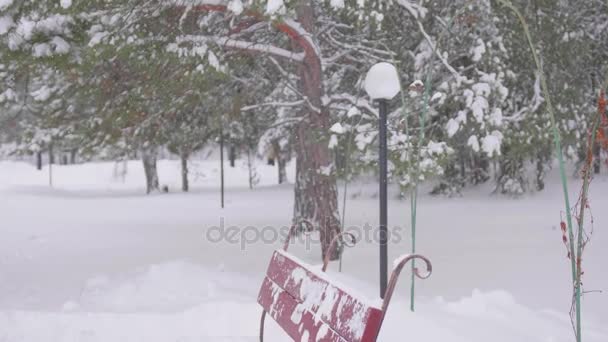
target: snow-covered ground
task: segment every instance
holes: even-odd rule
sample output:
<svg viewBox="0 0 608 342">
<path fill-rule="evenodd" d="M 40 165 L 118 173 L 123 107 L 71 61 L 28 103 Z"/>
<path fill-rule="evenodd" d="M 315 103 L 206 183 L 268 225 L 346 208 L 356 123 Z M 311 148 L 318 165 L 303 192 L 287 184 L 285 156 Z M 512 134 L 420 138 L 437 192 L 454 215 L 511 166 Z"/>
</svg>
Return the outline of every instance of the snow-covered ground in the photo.
<svg viewBox="0 0 608 342">
<path fill-rule="evenodd" d="M 256 233 L 286 227 L 292 214 L 293 192 L 291 185 L 275 186 L 277 169 L 258 163 L 260 183 L 254 191 L 248 189 L 246 167 L 227 168 L 226 209 L 219 208 L 217 161 L 201 161 L 192 166 L 193 192 L 186 194 L 179 193 L 179 163 L 161 160 L 159 167 L 161 183 L 169 185 L 170 194 L 144 196 L 143 172 L 139 162 L 129 162 L 125 179 L 114 177 L 116 166 L 113 162 L 53 167 L 54 189 L 48 187 L 48 170 L 36 171 L 30 164 L 0 161 L 0 341 L 257 341 L 260 309 L 255 299 L 272 251 L 282 243 L 271 235 L 254 242 Z M 547 190 L 518 200 L 489 195 L 489 188 L 473 189 L 457 199 L 422 197 L 419 202 L 418 250 L 433 261 L 434 274 L 427 280 L 417 282 L 417 313 L 408 312 L 409 276 L 402 277 L 379 341 L 573 341 L 568 314 L 570 307 L 569 265 L 559 226 L 562 204 L 558 182 L 551 179 Z M 595 211 L 595 232 L 584 259 L 585 270 L 584 283 L 586 291 L 605 290 L 584 295 L 584 341 L 608 342 L 608 271 L 608 234 L 604 228 L 608 222 L 608 178 L 598 177 L 592 185 L 592 207 Z M 343 272 L 334 276 L 372 298 L 377 295 L 377 245 L 370 239 L 346 251 Z M 346 210 L 346 226 L 363 231 L 377 222 L 377 202 L 374 184 L 351 185 Z M 396 234 L 389 248 L 392 259 L 409 250 L 409 203 L 392 197 L 388 219 Z M 216 242 L 214 233 L 223 222 L 224 227 L 236 226 L 244 234 L 242 239 Z M 293 253 L 313 264 L 320 263 L 318 247 L 314 243 L 309 251 L 304 243 L 293 247 Z M 270 329 L 267 341 L 287 341 L 280 331 L 267 319 Z M 573 178 L 571 186 L 575 191 L 578 184 Z"/>
</svg>

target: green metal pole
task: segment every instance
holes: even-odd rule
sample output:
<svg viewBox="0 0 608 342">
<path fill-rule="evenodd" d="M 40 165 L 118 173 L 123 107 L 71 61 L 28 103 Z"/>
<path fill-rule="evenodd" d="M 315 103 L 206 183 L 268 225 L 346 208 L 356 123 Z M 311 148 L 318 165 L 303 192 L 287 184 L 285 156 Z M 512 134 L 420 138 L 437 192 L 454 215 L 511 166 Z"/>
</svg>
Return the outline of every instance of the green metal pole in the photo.
<svg viewBox="0 0 608 342">
<path fill-rule="evenodd" d="M 430 99 L 431 85 L 433 74 L 432 64 L 425 80 L 425 88 L 423 98 L 423 109 L 419 116 L 420 129 L 418 142 L 416 167 L 414 189 L 411 196 L 411 219 L 412 229 L 411 234 L 412 244 L 411 248 L 412 254 L 416 254 L 416 234 L 417 212 L 418 182 L 420 175 L 420 168 L 423 143 L 425 139 L 426 117 L 430 108 Z M 412 260 L 411 286 L 410 293 L 410 309 L 413 313 L 415 310 L 415 269 L 416 267 L 415 260 Z"/>
<path fill-rule="evenodd" d="M 418 184 L 420 165 L 420 150 L 425 137 L 425 123 L 426 117 L 430 108 L 430 100 L 431 84 L 433 76 L 433 66 L 437 54 L 433 54 L 427 74 L 423 99 L 423 111 L 419 114 L 420 131 L 416 149 L 417 156 L 409 158 L 416 165 L 410 169 L 415 168 L 415 171 L 409 171 L 410 181 L 414 183 L 414 188 L 411 193 L 410 198 L 411 224 L 412 228 L 411 233 L 411 254 L 416 253 L 417 204 L 418 190 Z M 415 312 L 415 258 L 412 262 L 412 270 L 410 296 L 410 311 Z M 408 114 L 406 108 L 406 97 L 402 90 L 401 96 L 404 113 L 405 127 L 406 134 L 409 138 L 410 134 L 408 120 Z M 432 47 L 434 51 L 440 43 L 442 39 L 446 37 L 453 23 L 453 18 L 451 18 L 438 40 L 436 46 Z M 456 13 L 455 18 L 467 8 L 463 8 Z M 398 65 L 398 61 L 393 59 L 393 64 Z"/>
<path fill-rule="evenodd" d="M 543 70 L 542 65 L 539 58 L 526 21 L 520 11 L 508 0 L 498 0 L 505 6 L 513 11 L 519 19 L 530 47 L 541 82 L 542 91 L 546 101 L 550 119 L 556 152 L 558 156 L 561 180 L 562 184 L 567 225 L 570 244 L 570 254 L 572 279 L 575 290 L 576 334 L 576 338 L 577 342 L 582 342 L 581 331 L 581 303 L 580 298 L 581 294 L 580 283 L 577 276 L 577 266 L 576 261 L 578 256 L 574 244 L 574 236 L 571 210 L 565 165 L 562 151 L 561 138 L 557 124 L 547 82 Z"/>
</svg>

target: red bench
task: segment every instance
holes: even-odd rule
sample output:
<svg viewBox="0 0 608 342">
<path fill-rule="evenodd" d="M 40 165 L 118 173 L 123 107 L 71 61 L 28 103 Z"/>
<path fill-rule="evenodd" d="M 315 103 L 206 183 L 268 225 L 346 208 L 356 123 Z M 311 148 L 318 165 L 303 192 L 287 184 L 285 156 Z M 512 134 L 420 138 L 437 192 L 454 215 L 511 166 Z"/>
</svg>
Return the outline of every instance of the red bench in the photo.
<svg viewBox="0 0 608 342">
<path fill-rule="evenodd" d="M 422 279 L 428 278 L 433 270 L 430 261 L 421 255 L 405 255 L 397 260 L 382 305 L 375 305 L 331 279 L 324 273 L 329 261 L 326 257 L 322 270 L 318 271 L 287 252 L 290 237 L 282 250 L 277 250 L 273 254 L 258 296 L 258 302 L 263 308 L 260 326 L 260 341 L 263 341 L 265 315 L 269 314 L 294 341 L 343 342 L 353 342 L 357 341 L 368 342 L 376 341 L 391 299 L 399 275 L 404 266 L 412 259 L 421 259 L 426 263 L 427 273 L 421 274 L 415 269 L 415 274 Z M 330 246 L 330 253 L 339 241 L 345 244 L 343 238 L 348 234 L 354 244 L 354 237 L 347 232 L 334 239 Z"/>
</svg>

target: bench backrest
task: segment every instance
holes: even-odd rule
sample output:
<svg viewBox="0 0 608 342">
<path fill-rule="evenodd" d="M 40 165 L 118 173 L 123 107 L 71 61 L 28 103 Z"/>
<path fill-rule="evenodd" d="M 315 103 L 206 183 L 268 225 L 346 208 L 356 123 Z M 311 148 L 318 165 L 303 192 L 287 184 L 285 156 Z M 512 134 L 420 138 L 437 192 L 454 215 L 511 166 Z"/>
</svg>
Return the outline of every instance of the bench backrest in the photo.
<svg viewBox="0 0 608 342">
<path fill-rule="evenodd" d="M 382 310 L 374 305 L 368 304 L 361 298 L 354 296 L 340 284 L 331 281 L 324 273 L 314 270 L 306 264 L 284 251 L 275 251 L 273 255 L 258 297 L 258 302 L 271 317 L 296 341 L 317 341 L 322 342 L 337 341 L 344 342 L 367 341 L 375 341 L 382 322 Z"/>
</svg>

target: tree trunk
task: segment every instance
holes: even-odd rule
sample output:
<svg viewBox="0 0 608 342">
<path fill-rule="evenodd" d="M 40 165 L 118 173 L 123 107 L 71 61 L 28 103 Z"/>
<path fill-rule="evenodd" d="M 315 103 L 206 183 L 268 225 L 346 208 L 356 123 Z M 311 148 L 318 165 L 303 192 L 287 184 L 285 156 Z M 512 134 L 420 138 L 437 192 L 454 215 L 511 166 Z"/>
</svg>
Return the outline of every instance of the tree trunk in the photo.
<svg viewBox="0 0 608 342">
<path fill-rule="evenodd" d="M 601 152 L 600 145 L 596 143 L 593 149 L 594 159 L 594 172 L 595 174 L 599 174 L 600 173 L 601 165 Z"/>
<path fill-rule="evenodd" d="M 283 184 L 283 183 L 287 182 L 286 163 L 285 159 L 283 155 L 283 151 L 281 151 L 280 142 L 279 144 L 278 140 L 273 140 L 272 142 L 273 150 L 275 154 L 275 157 L 276 163 L 278 167 L 278 184 Z"/>
<path fill-rule="evenodd" d="M 279 184 L 282 184 L 287 182 L 288 181 L 287 177 L 286 166 L 286 162 L 284 159 L 280 158 L 278 160 L 278 180 Z"/>
<path fill-rule="evenodd" d="M 323 259 L 328 251 L 331 240 L 340 232 L 340 221 L 337 200 L 337 186 L 331 153 L 328 147 L 329 115 L 328 109 L 324 107 L 321 99 L 323 95 L 322 69 L 320 58 L 310 49 L 306 49 L 304 61 L 299 67 L 300 78 L 298 84 L 299 90 L 318 111 L 308 107 L 300 114 L 305 118 L 297 126 L 295 132 L 295 148 L 297 159 L 297 174 L 295 183 L 294 223 L 301 225 L 303 219 L 319 229 Z M 299 23 L 310 33 L 315 32 L 314 13 L 311 0 L 299 0 L 296 11 Z M 338 259 L 338 250 L 329 257 L 333 260 Z"/>
<path fill-rule="evenodd" d="M 49 164 L 54 164 L 54 154 L 53 143 L 49 143 L 48 155 L 49 157 Z"/>
<path fill-rule="evenodd" d="M 149 147 L 142 149 L 141 154 L 144 169 L 146 180 L 146 189 L 147 195 L 154 191 L 160 191 L 158 174 L 157 169 L 157 149 L 153 147 Z"/>
<path fill-rule="evenodd" d="M 537 156 L 536 167 L 536 187 L 537 191 L 541 191 L 544 190 L 545 186 L 544 180 L 545 168 L 544 162 L 541 156 Z"/>
<path fill-rule="evenodd" d="M 236 147 L 233 145 L 235 144 L 231 144 L 229 148 L 229 153 L 230 167 L 235 167 L 236 153 Z"/>
<path fill-rule="evenodd" d="M 42 152 L 38 151 L 36 153 L 36 164 L 37 170 L 41 170 L 42 168 Z"/>
<path fill-rule="evenodd" d="M 489 168 L 489 161 L 486 157 L 477 155 L 472 158 L 472 167 L 473 171 L 472 176 L 472 183 L 475 185 L 481 184 L 486 182 L 490 177 L 488 172 Z"/>
<path fill-rule="evenodd" d="M 248 147 L 247 150 L 247 158 L 248 172 L 249 188 L 252 190 L 254 186 L 254 177 L 253 162 L 251 156 L 251 151 Z"/>
<path fill-rule="evenodd" d="M 77 151 L 76 149 L 72 149 L 70 152 L 70 164 L 74 164 L 76 163 L 76 159 Z"/>
<path fill-rule="evenodd" d="M 182 186 L 182 191 L 184 192 L 188 192 L 189 190 L 188 169 L 188 153 L 182 151 L 180 155 L 181 163 Z"/>
<path fill-rule="evenodd" d="M 49 151 L 48 149 L 49 157 L 49 186 L 52 187 L 53 187 L 53 170 L 52 168 L 54 163 L 54 159 L 53 144 L 52 139 L 51 142 L 49 144 Z"/>
</svg>

